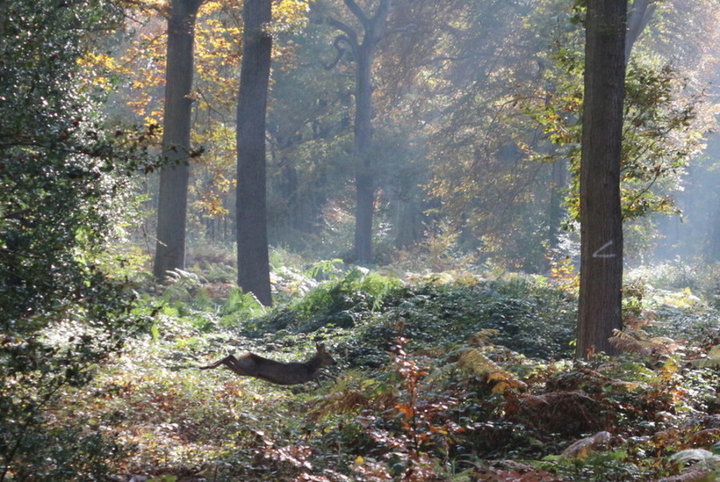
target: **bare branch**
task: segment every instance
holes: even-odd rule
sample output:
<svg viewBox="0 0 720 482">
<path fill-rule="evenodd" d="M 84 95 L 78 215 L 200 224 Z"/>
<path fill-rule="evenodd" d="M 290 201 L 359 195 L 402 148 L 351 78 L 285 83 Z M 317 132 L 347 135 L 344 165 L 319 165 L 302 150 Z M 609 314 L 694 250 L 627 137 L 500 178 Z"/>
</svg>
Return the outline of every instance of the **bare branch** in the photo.
<svg viewBox="0 0 720 482">
<path fill-rule="evenodd" d="M 630 57 L 633 46 L 642 34 L 645 28 L 650 21 L 657 7 L 656 0 L 636 0 L 634 3 L 628 19 L 628 23 L 625 46 L 625 52 L 626 64 Z"/>
<path fill-rule="evenodd" d="M 370 20 L 370 22 L 365 25 L 365 38 L 364 43 L 367 42 L 377 45 L 384 36 L 384 32 L 386 27 L 386 19 L 388 15 L 390 4 L 390 0 L 381 0 L 377 10 Z"/>
<path fill-rule="evenodd" d="M 373 16 L 371 20 L 373 27 L 377 25 L 378 21 L 383 22 L 389 11 L 390 4 L 390 0 L 381 0 L 381 1 L 376 12 Z"/>
<path fill-rule="evenodd" d="M 357 33 L 348 25 L 340 21 L 333 18 L 326 18 L 329 25 L 343 32 L 346 41 L 350 45 L 354 52 L 356 52 L 359 46 Z"/>
<path fill-rule="evenodd" d="M 344 2 L 347 7 L 363 25 L 366 29 L 370 19 L 368 17 L 359 5 L 353 0 L 344 0 Z M 387 0 L 383 0 L 384 3 Z"/>
<path fill-rule="evenodd" d="M 352 51 L 354 48 L 349 38 L 345 35 L 339 35 L 333 40 L 333 45 L 337 51 L 337 54 L 335 58 L 331 63 L 327 64 L 323 64 L 323 66 L 326 70 L 330 70 L 334 68 L 339 62 L 342 58 L 346 51 L 341 44 L 346 43 Z"/>
</svg>

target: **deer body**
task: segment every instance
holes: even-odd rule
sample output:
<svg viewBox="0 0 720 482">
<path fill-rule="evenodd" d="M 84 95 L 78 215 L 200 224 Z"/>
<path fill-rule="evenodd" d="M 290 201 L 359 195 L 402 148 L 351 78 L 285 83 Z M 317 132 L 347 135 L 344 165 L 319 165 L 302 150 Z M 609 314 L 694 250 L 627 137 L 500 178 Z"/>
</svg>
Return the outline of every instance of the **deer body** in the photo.
<svg viewBox="0 0 720 482">
<path fill-rule="evenodd" d="M 319 370 L 325 366 L 336 365 L 335 361 L 322 344 L 316 345 L 317 352 L 313 357 L 304 362 L 293 362 L 287 363 L 271 360 L 252 353 L 247 353 L 238 357 L 230 355 L 208 366 L 200 367 L 200 369 L 211 369 L 223 365 L 230 369 L 238 375 L 259 378 L 275 384 L 288 385 L 301 384 L 315 379 L 319 374 Z"/>
</svg>

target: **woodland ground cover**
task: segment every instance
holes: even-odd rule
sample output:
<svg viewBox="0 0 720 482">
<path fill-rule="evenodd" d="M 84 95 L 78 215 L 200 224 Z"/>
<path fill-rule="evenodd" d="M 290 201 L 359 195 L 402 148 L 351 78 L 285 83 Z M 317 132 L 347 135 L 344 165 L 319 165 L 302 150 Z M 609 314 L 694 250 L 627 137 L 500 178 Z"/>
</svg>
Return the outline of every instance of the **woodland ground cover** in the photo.
<svg viewBox="0 0 720 482">
<path fill-rule="evenodd" d="M 131 340 L 128 351 L 100 370 L 90 386 L 68 390 L 46 421 L 46 429 L 71 434 L 63 448 L 45 459 L 45 475 L 59 479 L 108 477 L 124 481 L 135 475 L 163 481 L 198 480 L 714 480 L 720 468 L 720 428 L 717 367 L 720 363 L 717 289 L 710 272 L 676 264 L 631 272 L 625 312 L 630 327 L 615 340 L 625 353 L 614 359 L 598 356 L 588 361 L 572 360 L 576 299 L 569 280 L 486 271 L 482 275 L 460 272 L 396 276 L 389 270 L 375 271 L 347 268 L 331 261 L 304 267 L 276 259 L 275 284 L 285 301 L 269 311 L 232 286 L 229 266 L 198 258 L 194 270 L 176 273 L 175 281 L 159 290 L 144 291 L 141 314 L 155 313 L 155 324 L 147 335 Z M 338 363 L 316 382 L 289 388 L 235 375 L 226 370 L 201 371 L 195 368 L 234 352 L 250 351 L 279 360 L 299 360 L 307 357 L 316 341 L 325 341 Z"/>
</svg>

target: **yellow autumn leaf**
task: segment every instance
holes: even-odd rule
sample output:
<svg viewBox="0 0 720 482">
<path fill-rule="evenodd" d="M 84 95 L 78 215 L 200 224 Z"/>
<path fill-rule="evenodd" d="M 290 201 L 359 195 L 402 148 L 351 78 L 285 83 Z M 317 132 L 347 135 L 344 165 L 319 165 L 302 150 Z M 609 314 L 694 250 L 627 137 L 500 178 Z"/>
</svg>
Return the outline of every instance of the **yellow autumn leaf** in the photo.
<svg viewBox="0 0 720 482">
<path fill-rule="evenodd" d="M 221 10 L 223 6 L 221 2 L 217 1 L 210 1 L 203 4 L 200 9 L 199 16 L 202 16 L 211 14 Z"/>
<path fill-rule="evenodd" d="M 306 20 L 309 9 L 309 2 L 306 0 L 281 0 L 279 4 L 275 7 L 274 12 L 276 20 L 282 23 L 289 24 L 294 24 L 303 22 Z"/>
</svg>

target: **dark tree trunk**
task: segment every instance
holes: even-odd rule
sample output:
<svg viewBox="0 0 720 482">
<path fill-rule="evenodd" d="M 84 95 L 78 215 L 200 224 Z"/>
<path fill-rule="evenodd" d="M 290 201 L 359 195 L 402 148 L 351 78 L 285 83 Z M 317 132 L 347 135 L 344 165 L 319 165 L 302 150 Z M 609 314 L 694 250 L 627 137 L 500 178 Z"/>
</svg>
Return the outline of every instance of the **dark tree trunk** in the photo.
<svg viewBox="0 0 720 482">
<path fill-rule="evenodd" d="M 348 25 L 336 19 L 329 19 L 329 23 L 344 33 L 336 39 L 335 46 L 341 42 L 350 46 L 355 57 L 356 65 L 354 141 L 356 200 L 356 220 L 354 240 L 354 253 L 355 261 L 361 264 L 372 262 L 372 231 L 374 208 L 375 186 L 374 168 L 370 152 L 373 138 L 372 125 L 372 68 L 375 50 L 382 36 L 390 5 L 390 0 L 380 0 L 375 13 L 369 14 L 364 11 L 355 0 L 343 0 L 345 5 L 362 26 L 362 39 L 360 40 L 358 32 Z"/>
<path fill-rule="evenodd" d="M 271 0 L 246 0 L 243 12 L 244 21 L 243 52 L 237 112 L 237 148 L 238 154 L 237 177 L 237 228 L 238 284 L 244 291 L 253 293 L 263 305 L 270 306 L 272 302 L 269 269 L 266 196 L 266 150 L 265 145 L 266 115 L 272 44 L 271 34 L 266 30 L 271 20 Z"/>
<path fill-rule="evenodd" d="M 407 199 L 398 199 L 396 207 L 395 232 L 395 247 L 398 249 L 407 249 L 415 245 L 420 237 L 420 224 L 421 212 L 418 201 L 413 192 Z"/>
<path fill-rule="evenodd" d="M 613 353 L 613 348 L 608 340 L 614 330 L 623 328 L 621 312 L 623 263 L 623 240 L 620 198 L 620 176 L 625 67 L 625 43 L 627 0 L 592 0 L 588 5 L 586 28 L 585 92 L 583 118 L 582 153 L 580 180 L 581 242 L 581 264 L 579 314 L 577 334 L 577 355 L 582 358 L 593 352 Z"/>
<path fill-rule="evenodd" d="M 359 48 L 356 71 L 356 99 L 354 129 L 355 172 L 356 196 L 356 220 L 354 242 L 355 256 L 358 263 L 363 264 L 372 262 L 372 230 L 374 207 L 375 182 L 372 162 L 369 153 L 372 142 L 372 63 L 374 46 L 366 41 Z"/>
<path fill-rule="evenodd" d="M 158 279 L 163 279 L 169 270 L 184 268 L 185 256 L 185 237 L 190 145 L 191 115 L 192 102 L 190 98 L 193 76 L 193 58 L 194 28 L 196 15 L 202 0 L 172 0 L 168 27 L 166 77 L 162 148 L 168 163 L 161 168 L 158 207 L 157 239 L 153 270 L 154 276 Z"/>
</svg>

